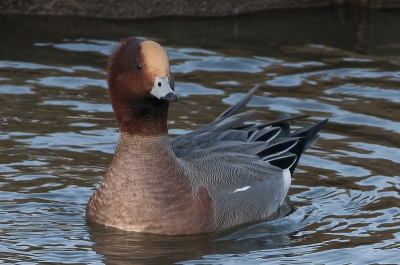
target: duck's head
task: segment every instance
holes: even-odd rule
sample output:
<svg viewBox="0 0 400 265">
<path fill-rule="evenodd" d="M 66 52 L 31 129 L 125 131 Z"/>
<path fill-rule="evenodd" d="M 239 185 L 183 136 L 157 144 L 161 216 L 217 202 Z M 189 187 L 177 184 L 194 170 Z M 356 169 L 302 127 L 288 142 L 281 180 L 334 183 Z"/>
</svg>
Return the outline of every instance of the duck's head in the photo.
<svg viewBox="0 0 400 265">
<path fill-rule="evenodd" d="M 174 92 L 174 79 L 170 71 L 169 59 L 166 50 L 156 42 L 148 40 L 139 40 L 134 38 L 130 38 L 122 41 L 115 49 L 110 56 L 108 62 L 108 79 L 109 93 L 116 118 L 120 126 L 120 130 L 130 133 L 139 133 L 148 134 L 152 131 L 156 134 L 161 132 L 166 133 L 166 121 L 168 110 L 169 101 L 177 101 L 178 97 Z M 160 126 L 163 122 L 165 126 Z"/>
</svg>

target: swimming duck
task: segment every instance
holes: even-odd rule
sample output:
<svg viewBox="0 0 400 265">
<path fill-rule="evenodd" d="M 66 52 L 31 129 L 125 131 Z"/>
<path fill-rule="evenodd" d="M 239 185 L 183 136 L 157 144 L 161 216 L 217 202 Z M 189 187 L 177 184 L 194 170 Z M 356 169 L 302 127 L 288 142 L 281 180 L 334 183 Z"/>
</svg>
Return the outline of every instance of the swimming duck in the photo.
<svg viewBox="0 0 400 265">
<path fill-rule="evenodd" d="M 100 185 L 89 200 L 86 209 L 86 219 L 96 223 L 129 231 L 171 235 L 208 233 L 223 230 L 240 224 L 265 218 L 277 211 L 285 199 L 291 180 L 291 176 L 303 151 L 310 147 L 318 139 L 318 132 L 327 120 L 322 121 L 293 133 L 290 132 L 290 122 L 293 118 L 286 114 L 280 115 L 277 120 L 267 124 L 246 123 L 257 111 L 240 112 L 256 91 L 257 87 L 253 88 L 238 102 L 230 107 L 208 125 L 170 140 L 168 136 L 167 123 L 169 103 L 179 100 L 174 91 L 174 79 L 170 71 L 169 59 L 166 50 L 156 42 L 130 38 L 121 42 L 114 50 L 108 60 L 108 77 L 109 94 L 116 119 L 119 125 L 119 137 L 111 164 Z"/>
</svg>

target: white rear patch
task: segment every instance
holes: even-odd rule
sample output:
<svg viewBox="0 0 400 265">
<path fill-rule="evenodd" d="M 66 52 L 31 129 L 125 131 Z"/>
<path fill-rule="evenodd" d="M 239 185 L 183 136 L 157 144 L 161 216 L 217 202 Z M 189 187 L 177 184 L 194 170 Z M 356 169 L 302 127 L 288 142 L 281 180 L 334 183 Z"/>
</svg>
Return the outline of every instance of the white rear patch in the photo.
<svg viewBox="0 0 400 265">
<path fill-rule="evenodd" d="M 291 184 L 291 174 L 289 169 L 285 169 L 282 171 L 283 175 L 283 198 L 281 204 L 282 204 L 286 196 L 288 191 Z"/>
<path fill-rule="evenodd" d="M 240 192 L 240 191 L 244 191 L 250 188 L 252 186 L 247 186 L 240 188 L 236 189 L 233 193 Z"/>
</svg>

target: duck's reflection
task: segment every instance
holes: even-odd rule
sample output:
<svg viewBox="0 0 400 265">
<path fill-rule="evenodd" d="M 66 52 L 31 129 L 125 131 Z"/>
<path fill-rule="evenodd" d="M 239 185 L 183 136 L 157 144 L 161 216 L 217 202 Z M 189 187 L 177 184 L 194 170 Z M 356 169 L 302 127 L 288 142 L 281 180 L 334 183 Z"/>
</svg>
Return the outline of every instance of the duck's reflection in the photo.
<svg viewBox="0 0 400 265">
<path fill-rule="evenodd" d="M 95 252 L 104 256 L 106 264 L 173 264 L 181 260 L 196 259 L 200 259 L 203 255 L 211 253 L 213 235 L 208 234 L 204 235 L 188 236 L 167 236 L 123 231 L 115 228 L 98 225 L 91 222 L 87 222 L 91 239 L 95 243 L 92 248 Z"/>
<path fill-rule="evenodd" d="M 94 244 L 92 247 L 96 253 L 104 256 L 104 264 L 173 264 L 191 260 L 201 260 L 203 256 L 207 255 L 216 254 L 220 255 L 227 254 L 244 253 L 244 252 L 276 247 L 289 244 L 291 240 L 285 231 L 288 231 L 288 227 L 294 224 L 285 224 L 285 219 L 297 219 L 289 216 L 281 218 L 290 212 L 290 207 L 285 204 L 281 207 L 279 212 L 260 223 L 247 224 L 219 233 L 184 236 L 169 236 L 128 232 L 113 228 L 95 224 L 91 222 L 86 222 L 89 229 L 90 239 Z"/>
</svg>

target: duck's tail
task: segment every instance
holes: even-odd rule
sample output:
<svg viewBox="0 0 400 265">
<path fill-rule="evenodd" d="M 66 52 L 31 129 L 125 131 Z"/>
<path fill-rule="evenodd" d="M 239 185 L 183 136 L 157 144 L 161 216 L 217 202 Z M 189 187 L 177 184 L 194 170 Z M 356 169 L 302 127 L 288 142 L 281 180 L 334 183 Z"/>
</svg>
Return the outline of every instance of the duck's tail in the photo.
<svg viewBox="0 0 400 265">
<path fill-rule="evenodd" d="M 292 116 L 286 113 L 279 114 L 274 121 L 260 125 L 250 124 L 243 124 L 243 121 L 247 121 L 249 117 L 253 116 L 257 112 L 251 111 L 240 113 L 255 93 L 259 86 L 257 85 L 250 90 L 247 94 L 236 103 L 227 108 L 212 124 L 225 124 L 234 123 L 225 127 L 229 127 L 240 130 L 250 130 L 257 128 L 258 132 L 249 137 L 247 141 L 265 141 L 269 143 L 268 147 L 257 154 L 265 161 L 282 169 L 289 169 L 292 175 L 303 152 L 312 146 L 316 142 L 319 137 L 319 130 L 327 123 L 328 119 L 323 120 L 315 124 L 292 133 L 290 131 L 290 122 L 302 118 L 309 117 L 309 115 Z"/>
<path fill-rule="evenodd" d="M 281 134 L 277 137 L 285 139 L 297 139 L 297 142 L 288 152 L 296 155 L 296 158 L 290 166 L 284 165 L 283 166 L 282 161 L 288 158 L 283 157 L 279 160 L 273 161 L 268 161 L 272 164 L 277 166 L 281 168 L 289 168 L 292 175 L 294 171 L 303 152 L 312 146 L 316 142 L 319 137 L 319 132 L 322 127 L 327 123 L 328 119 L 325 119 L 315 124 L 310 125 L 309 127 L 303 128 L 295 132 L 291 133 L 290 130 L 290 115 L 286 113 L 282 113 L 276 118 L 279 120 L 285 118 L 288 120 L 273 126 L 281 127 Z"/>
</svg>

